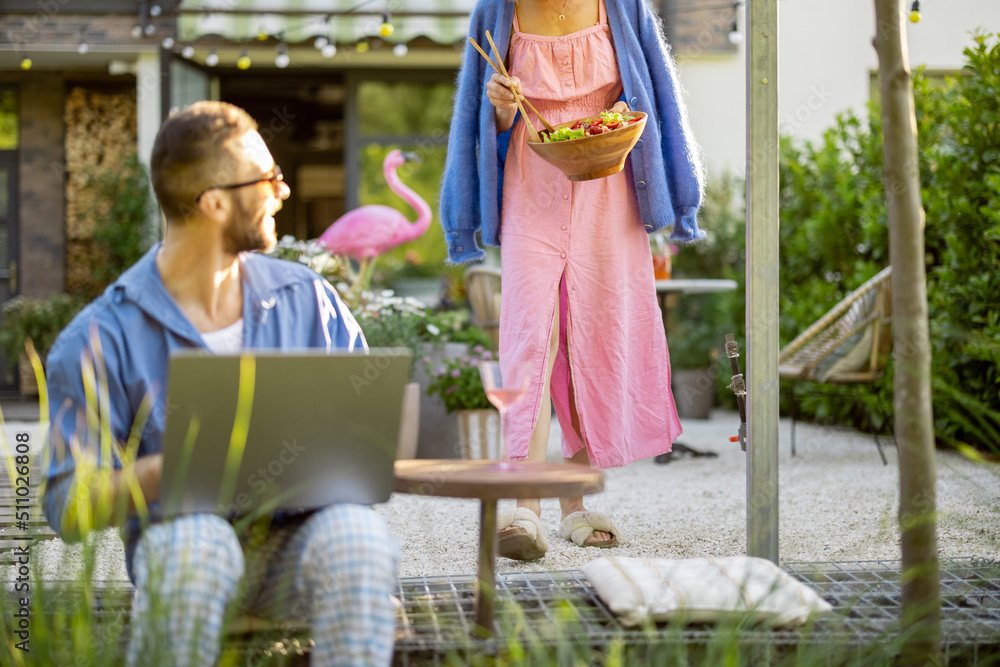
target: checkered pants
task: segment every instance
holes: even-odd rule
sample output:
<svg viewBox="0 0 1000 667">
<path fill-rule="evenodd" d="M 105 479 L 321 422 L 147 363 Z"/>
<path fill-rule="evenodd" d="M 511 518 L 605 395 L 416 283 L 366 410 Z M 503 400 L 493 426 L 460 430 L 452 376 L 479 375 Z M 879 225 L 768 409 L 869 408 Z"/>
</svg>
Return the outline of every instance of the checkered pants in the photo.
<svg viewBox="0 0 1000 667">
<path fill-rule="evenodd" d="M 394 651 L 394 610 L 390 595 L 396 587 L 398 547 L 383 520 L 370 508 L 354 505 L 337 505 L 267 526 L 256 526 L 241 538 L 226 520 L 209 514 L 192 515 L 147 527 L 136 547 L 133 566 L 136 587 L 126 665 L 130 667 L 165 664 L 189 667 L 214 665 L 219 658 L 224 619 L 244 612 L 273 621 L 309 621 L 315 645 L 310 664 L 328 666 L 389 665 Z"/>
</svg>

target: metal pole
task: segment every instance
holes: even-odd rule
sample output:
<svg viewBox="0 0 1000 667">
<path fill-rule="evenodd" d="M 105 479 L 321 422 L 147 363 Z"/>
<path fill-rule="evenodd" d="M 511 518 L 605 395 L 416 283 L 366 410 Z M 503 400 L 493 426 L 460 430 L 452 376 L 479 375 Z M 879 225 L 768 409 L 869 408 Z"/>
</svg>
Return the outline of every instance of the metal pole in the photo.
<svg viewBox="0 0 1000 667">
<path fill-rule="evenodd" d="M 358 106 L 359 84 L 357 75 L 348 72 L 344 83 L 347 93 L 344 103 L 345 125 L 344 161 L 345 183 L 345 210 L 349 211 L 359 206 L 361 161 L 360 120 Z"/>
<path fill-rule="evenodd" d="M 747 555 L 778 561 L 778 292 L 779 279 L 778 238 L 779 139 L 778 134 L 778 0 L 755 0 L 747 3 L 747 213 L 746 236 L 747 259 L 746 290 L 748 447 L 747 456 Z"/>
<path fill-rule="evenodd" d="M 169 89 L 164 93 L 163 85 L 161 53 L 144 52 L 137 55 L 136 63 L 137 151 L 139 161 L 148 169 L 150 165 L 153 145 L 163 119 L 162 112 L 162 100 L 165 93 L 169 96 Z M 154 206 L 147 220 L 147 240 L 158 241 L 162 239 L 164 231 L 159 206 Z M 155 202 L 155 196 L 150 183 L 149 195 Z"/>
</svg>

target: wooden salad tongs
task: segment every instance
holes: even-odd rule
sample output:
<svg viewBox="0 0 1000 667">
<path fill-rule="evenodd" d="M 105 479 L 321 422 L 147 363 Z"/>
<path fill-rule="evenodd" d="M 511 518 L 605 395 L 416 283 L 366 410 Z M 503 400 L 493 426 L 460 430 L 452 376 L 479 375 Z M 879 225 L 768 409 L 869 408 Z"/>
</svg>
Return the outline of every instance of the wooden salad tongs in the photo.
<svg viewBox="0 0 1000 667">
<path fill-rule="evenodd" d="M 540 138 L 537 131 L 529 118 L 522 104 L 522 99 L 530 108 L 548 131 L 554 131 L 555 127 L 550 124 L 534 107 L 528 99 L 511 90 L 514 95 L 515 101 L 529 129 L 530 137 L 533 142 L 540 142 Z M 485 33 L 496 59 L 495 63 L 471 36 L 468 40 L 484 58 L 488 61 L 495 71 L 510 80 L 510 76 L 507 70 L 488 29 Z"/>
</svg>

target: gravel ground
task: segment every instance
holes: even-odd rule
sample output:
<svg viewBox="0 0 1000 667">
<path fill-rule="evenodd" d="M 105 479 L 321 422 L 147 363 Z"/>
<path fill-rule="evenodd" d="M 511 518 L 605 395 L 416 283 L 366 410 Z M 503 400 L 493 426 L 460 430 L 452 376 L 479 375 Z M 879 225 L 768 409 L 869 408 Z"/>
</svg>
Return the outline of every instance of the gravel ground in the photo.
<svg viewBox="0 0 1000 667">
<path fill-rule="evenodd" d="M 746 554 L 746 457 L 737 444 L 728 441 L 739 423 L 736 413 L 716 412 L 710 420 L 685 420 L 682 441 L 692 447 L 718 452 L 718 458 L 677 458 L 665 465 L 646 460 L 606 472 L 605 492 L 586 498 L 587 509 L 602 511 L 612 518 L 623 535 L 618 546 L 610 550 L 580 547 L 558 536 L 559 507 L 557 499 L 542 500 L 542 521 L 549 529 L 550 549 L 544 558 L 531 564 L 498 558 L 497 572 L 575 569 L 602 555 L 676 558 Z M 780 425 L 779 504 L 779 551 L 782 561 L 900 559 L 899 536 L 895 517 L 898 483 L 898 460 L 891 439 L 883 439 L 889 465 L 883 466 L 871 436 L 844 429 L 797 424 L 797 456 L 790 456 L 790 422 L 783 420 Z M 475 573 L 478 532 L 478 502 L 397 494 L 378 510 L 402 542 L 401 576 Z M 939 517 L 939 552 L 942 557 L 1000 556 L 1000 463 L 974 463 L 954 452 L 939 452 L 937 457 Z M 554 421 L 548 459 L 560 460 L 557 426 Z"/>
<path fill-rule="evenodd" d="M 727 441 L 739 422 L 736 413 L 715 412 L 710 420 L 686 420 L 681 441 L 695 448 L 716 451 L 718 458 L 677 457 L 666 466 L 646 459 L 606 473 L 605 492 L 587 498 L 587 508 L 609 514 L 623 534 L 619 545 L 611 550 L 578 547 L 558 536 L 559 507 L 557 499 L 542 500 L 542 520 L 549 529 L 550 550 L 544 558 L 531 564 L 498 558 L 497 572 L 575 569 L 602 555 L 676 558 L 738 555 L 746 553 L 746 457 L 737 444 Z M 783 420 L 780 426 L 780 558 L 785 561 L 899 559 L 899 537 L 895 517 L 898 477 L 896 449 L 889 438 L 884 439 L 889 466 L 882 465 L 871 436 L 844 429 L 798 424 L 796 457 L 790 453 L 790 422 Z M 401 545 L 400 576 L 474 574 L 477 566 L 478 501 L 397 494 L 375 510 L 386 519 Z M 1000 463 L 972 462 L 953 451 L 938 453 L 939 552 L 942 557 L 1000 557 Z M 32 551 L 47 578 L 72 578 L 81 561 L 81 547 L 54 540 L 36 544 Z M 121 541 L 113 530 L 102 535 L 95 579 L 126 580 Z M 549 460 L 560 460 L 558 426 L 553 422 Z"/>
</svg>

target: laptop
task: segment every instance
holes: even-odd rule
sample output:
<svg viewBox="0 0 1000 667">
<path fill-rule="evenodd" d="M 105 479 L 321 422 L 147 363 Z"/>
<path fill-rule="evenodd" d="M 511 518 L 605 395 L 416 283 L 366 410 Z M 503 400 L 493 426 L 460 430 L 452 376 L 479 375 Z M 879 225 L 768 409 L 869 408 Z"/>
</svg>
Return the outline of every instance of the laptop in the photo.
<svg viewBox="0 0 1000 667">
<path fill-rule="evenodd" d="M 405 348 L 375 348 L 368 354 L 349 352 L 253 350 L 244 355 L 217 355 L 203 350 L 184 350 L 171 355 L 168 374 L 167 413 L 163 446 L 162 511 L 165 518 L 194 513 L 214 513 L 231 519 L 272 513 L 281 510 L 307 510 L 339 503 L 375 504 L 387 501 L 393 489 L 393 468 L 398 446 L 404 386 L 409 382 L 411 351 Z"/>
</svg>

